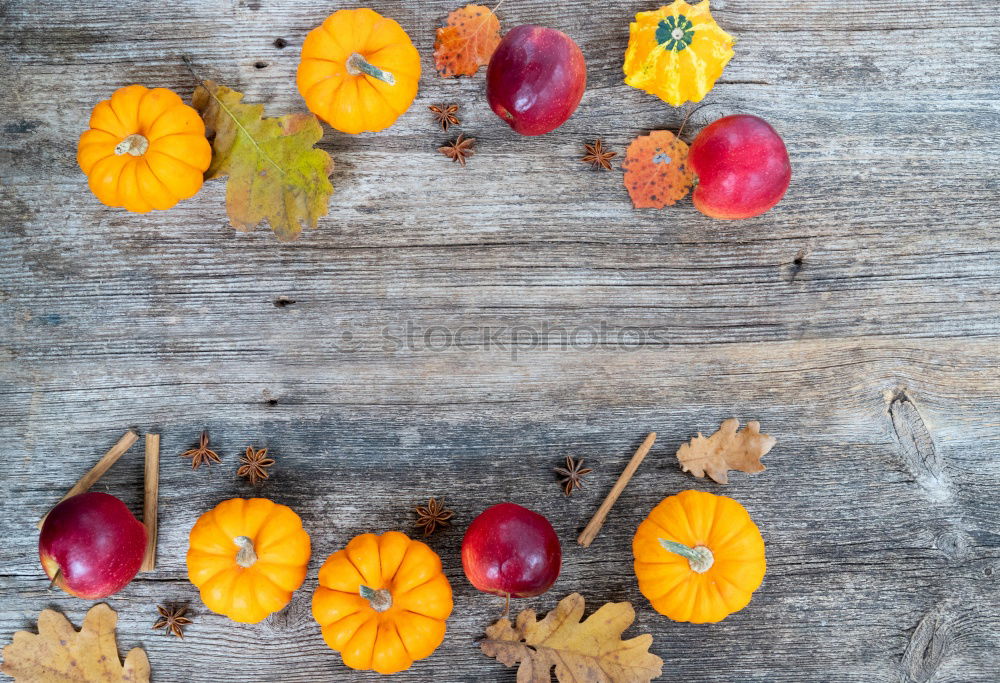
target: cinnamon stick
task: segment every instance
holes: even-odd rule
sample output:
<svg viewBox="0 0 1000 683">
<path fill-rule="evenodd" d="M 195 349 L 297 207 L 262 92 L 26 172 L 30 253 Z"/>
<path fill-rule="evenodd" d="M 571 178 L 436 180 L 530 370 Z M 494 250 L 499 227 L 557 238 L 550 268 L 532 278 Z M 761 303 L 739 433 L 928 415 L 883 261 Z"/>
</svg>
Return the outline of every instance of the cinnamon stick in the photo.
<svg viewBox="0 0 1000 683">
<path fill-rule="evenodd" d="M 647 454 L 655 441 L 657 433 L 651 432 L 639 447 L 607 496 L 590 521 L 578 537 L 578 544 L 588 548 L 599 532 L 609 512 Z"/>
<path fill-rule="evenodd" d="M 146 572 L 155 571 L 157 534 L 158 494 L 160 435 L 147 433 L 145 437 L 144 507 L 143 519 L 147 532 L 147 543 L 143 560 L 140 571 Z"/>
<path fill-rule="evenodd" d="M 90 489 L 117 460 L 139 439 L 135 431 L 129 430 L 106 452 L 93 468 L 77 481 L 67 494 L 62 497 L 59 502 Z M 48 513 L 38 522 L 37 527 L 41 528 Z"/>
</svg>

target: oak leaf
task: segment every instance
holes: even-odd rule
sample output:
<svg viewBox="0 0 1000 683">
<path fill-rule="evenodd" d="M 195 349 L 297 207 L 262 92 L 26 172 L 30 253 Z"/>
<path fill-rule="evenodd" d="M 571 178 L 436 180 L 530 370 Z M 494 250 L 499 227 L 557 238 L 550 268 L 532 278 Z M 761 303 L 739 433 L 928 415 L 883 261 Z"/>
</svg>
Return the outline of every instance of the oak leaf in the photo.
<svg viewBox="0 0 1000 683">
<path fill-rule="evenodd" d="M 776 438 L 760 433 L 760 424 L 755 421 L 748 422 L 744 429 L 737 431 L 740 422 L 734 417 L 724 421 L 717 432 L 706 438 L 699 431 L 698 436 L 681 446 L 677 452 L 677 457 L 683 471 L 690 472 L 697 477 L 708 476 L 716 482 L 723 484 L 728 483 L 728 470 L 736 470 L 748 473 L 756 473 L 764 470 L 765 466 L 760 462 L 760 458 L 769 452 L 776 442 Z"/>
<path fill-rule="evenodd" d="M 541 621 L 537 620 L 534 610 L 526 610 L 518 614 L 515 625 L 505 617 L 486 629 L 486 637 L 481 641 L 481 651 L 509 667 L 521 662 L 516 676 L 518 683 L 550 683 L 552 667 L 559 682 L 592 681 L 606 683 L 639 683 L 660 677 L 663 660 L 647 651 L 653 640 L 651 635 L 644 634 L 623 642 L 620 635 L 634 622 L 635 612 L 630 602 L 606 603 L 581 623 L 580 619 L 584 612 L 584 598 L 577 592 L 564 598 Z"/>
<path fill-rule="evenodd" d="M 291 241 L 298 237 L 303 227 L 316 227 L 319 218 L 327 213 L 329 198 L 334 189 L 328 178 L 334 165 L 328 153 L 312 146 L 322 138 L 322 129 L 314 114 L 297 113 L 275 118 L 263 117 L 263 106 L 242 103 L 243 93 L 205 80 L 193 93 L 192 103 L 202 116 L 213 147 L 212 163 L 206 173 L 206 180 L 228 175 L 226 194 L 227 210 L 232 227 L 247 232 L 266 220 L 280 241 Z"/>
<path fill-rule="evenodd" d="M 0 671 L 19 681 L 36 683 L 42 681 L 101 683 L 147 683 L 150 679 L 150 666 L 146 653 L 140 648 L 133 648 L 127 655 L 123 665 L 119 658 L 115 635 L 117 615 L 107 604 L 101 603 L 91 608 L 85 617 L 80 632 L 76 631 L 64 615 L 50 609 L 43 610 L 38 618 L 38 634 L 23 631 L 15 632 L 12 643 L 3 648 L 3 664 Z"/>
<path fill-rule="evenodd" d="M 500 42 L 500 23 L 494 11 L 483 5 L 470 4 L 453 11 L 448 15 L 444 26 L 437 29 L 434 50 L 435 65 L 441 77 L 473 76 L 480 67 L 487 64 Z"/>
<path fill-rule="evenodd" d="M 687 195 L 693 183 L 693 174 L 687 165 L 688 145 L 669 131 L 659 130 L 636 138 L 628 147 L 622 164 L 625 185 L 635 208 L 662 208 L 675 203 Z"/>
</svg>

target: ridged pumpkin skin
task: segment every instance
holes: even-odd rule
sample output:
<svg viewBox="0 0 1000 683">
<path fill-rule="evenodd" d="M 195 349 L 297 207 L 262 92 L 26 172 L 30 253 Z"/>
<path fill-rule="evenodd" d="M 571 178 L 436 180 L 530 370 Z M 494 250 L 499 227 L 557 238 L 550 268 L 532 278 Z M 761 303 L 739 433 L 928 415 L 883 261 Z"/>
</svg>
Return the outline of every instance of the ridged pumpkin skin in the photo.
<svg viewBox="0 0 1000 683">
<path fill-rule="evenodd" d="M 358 670 L 373 670 L 384 675 L 408 669 L 414 661 L 428 657 L 443 642 L 447 620 L 453 608 L 452 591 L 437 554 L 425 544 L 394 531 L 377 536 L 369 533 L 354 537 L 345 548 L 328 557 L 319 573 L 319 586 L 313 596 L 312 612 L 329 647 L 340 652 L 345 665 Z M 373 598 L 362 597 L 363 586 L 389 600 L 389 607 Z"/>
<path fill-rule="evenodd" d="M 193 196 L 201 187 L 204 173 L 211 161 L 211 147 L 205 135 L 205 126 L 197 111 L 185 104 L 177 94 L 164 88 L 150 89 L 140 85 L 131 85 L 117 90 L 110 99 L 98 103 L 92 111 L 88 129 L 80 136 L 76 161 L 87 176 L 90 189 L 99 200 L 106 205 L 140 213 L 171 208 L 179 201 Z"/>
<path fill-rule="evenodd" d="M 308 34 L 302 48 L 301 59 L 297 73 L 297 86 L 309 109 L 337 130 L 351 134 L 379 131 L 389 127 L 410 107 L 416 95 L 421 71 L 419 55 L 410 38 L 396 21 L 382 16 L 370 9 L 342 9 L 332 14 L 322 24 Z M 392 78 L 387 83 L 386 74 Z"/>
<path fill-rule="evenodd" d="M 682 0 L 677 0 L 670 5 L 651 11 L 636 13 L 636 22 L 630 23 L 630 36 L 624 63 L 625 83 L 660 98 L 672 106 L 679 106 L 687 101 L 698 102 L 710 91 L 733 56 L 733 38 L 719 27 L 711 15 L 708 0 L 692 5 Z"/>
<path fill-rule="evenodd" d="M 634 567 L 640 590 L 656 610 L 673 620 L 697 623 L 717 622 L 748 605 L 753 592 L 761 585 L 766 570 L 765 547 L 761 534 L 745 509 L 731 498 L 693 490 L 688 490 L 662 500 L 638 527 L 633 540 Z M 692 548 L 705 545 L 711 552 L 714 561 L 708 569 L 699 573 L 687 558 L 666 549 L 660 539 L 679 543 Z"/>
<path fill-rule="evenodd" d="M 237 622 L 256 623 L 286 606 L 305 578 L 311 552 L 309 536 L 302 527 L 300 517 L 288 507 L 263 498 L 243 499 L 228 499 L 202 515 L 191 530 L 187 564 L 190 581 L 200 589 L 202 600 L 208 608 Z M 256 559 L 247 566 L 240 566 L 247 563 L 241 539 L 247 539 L 251 543 Z"/>
</svg>

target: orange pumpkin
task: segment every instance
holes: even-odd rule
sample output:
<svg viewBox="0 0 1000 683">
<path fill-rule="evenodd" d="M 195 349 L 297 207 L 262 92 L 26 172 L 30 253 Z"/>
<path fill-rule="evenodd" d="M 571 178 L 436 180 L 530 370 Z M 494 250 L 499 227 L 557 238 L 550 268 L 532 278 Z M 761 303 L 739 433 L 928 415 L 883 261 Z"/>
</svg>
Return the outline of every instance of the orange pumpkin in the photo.
<svg viewBox="0 0 1000 683">
<path fill-rule="evenodd" d="M 187 562 L 189 580 L 200 589 L 202 600 L 208 608 L 238 622 L 256 623 L 286 606 L 305 578 L 310 554 L 310 538 L 303 528 L 299 516 L 288 507 L 262 498 L 244 499 L 236 498 L 224 501 L 201 516 L 191 530 Z"/>
<path fill-rule="evenodd" d="M 416 96 L 421 70 L 419 55 L 410 38 L 396 21 L 382 16 L 370 9 L 342 9 L 332 14 L 306 37 L 297 74 L 297 86 L 309 109 L 336 129 L 351 134 L 382 130 L 390 126 L 409 108 Z"/>
<path fill-rule="evenodd" d="M 80 136 L 76 161 L 87 176 L 90 189 L 101 202 L 111 207 L 123 207 L 129 211 L 143 213 L 155 209 L 168 209 L 181 200 L 193 196 L 202 186 L 204 173 L 210 164 L 212 154 L 201 117 L 175 93 L 163 88 L 150 89 L 140 85 L 131 85 L 117 90 L 110 99 L 97 103 L 91 114 L 88 130 Z"/>
<path fill-rule="evenodd" d="M 414 661 L 428 657 L 442 642 L 446 631 L 446 621 L 453 608 L 452 591 L 437 554 L 425 544 L 394 531 L 377 536 L 369 533 L 354 537 L 345 548 L 328 557 L 319 573 L 319 586 L 313 596 L 312 612 L 329 647 L 340 652 L 344 663 L 351 668 L 389 674 L 408 669 Z"/>
<path fill-rule="evenodd" d="M 699 623 L 717 622 L 746 606 L 763 579 L 766 568 L 764 540 L 745 508 L 731 498 L 693 490 L 689 490 L 662 500 L 638 527 L 633 540 L 634 567 L 640 590 L 657 611 L 676 621 Z"/>
</svg>

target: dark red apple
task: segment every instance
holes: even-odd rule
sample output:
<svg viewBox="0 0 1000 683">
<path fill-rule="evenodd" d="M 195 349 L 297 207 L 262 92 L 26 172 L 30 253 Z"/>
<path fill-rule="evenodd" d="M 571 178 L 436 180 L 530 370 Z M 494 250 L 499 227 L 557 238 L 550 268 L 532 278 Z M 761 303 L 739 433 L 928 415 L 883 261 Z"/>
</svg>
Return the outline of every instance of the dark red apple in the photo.
<svg viewBox="0 0 1000 683">
<path fill-rule="evenodd" d="M 762 214 L 777 204 L 786 192 L 791 179 L 791 168 L 787 150 L 781 137 L 768 123 L 759 117 L 748 115 L 734 115 L 719 119 L 700 131 L 690 148 L 688 158 L 689 167 L 697 175 L 698 183 L 693 195 L 694 206 L 706 216 L 723 219 L 744 219 Z"/>
<path fill-rule="evenodd" d="M 519 597 L 530 597 L 542 594 L 550 588 L 558 577 L 561 567 L 561 546 L 553 527 L 545 517 L 526 508 L 512 503 L 502 503 L 484 510 L 469 526 L 462 543 L 462 562 L 466 576 L 478 590 L 502 596 Z"/>
<path fill-rule="evenodd" d="M 108 493 L 88 492 L 63 500 L 49 512 L 42 527 L 39 539 L 40 560 L 46 573 L 58 587 L 71 594 L 84 599 L 99 599 L 118 592 L 132 580 L 140 568 L 145 550 L 147 533 L 144 525 L 135 518 L 122 501 Z"/>
<path fill-rule="evenodd" d="M 532 25 L 521 25 L 508 32 L 501 41 L 491 58 L 487 71 L 487 99 L 494 112 L 520 134 L 531 136 L 547 133 L 561 126 L 575 111 L 584 93 L 586 85 L 586 63 L 580 48 L 569 36 L 555 29 Z"/>
</svg>

